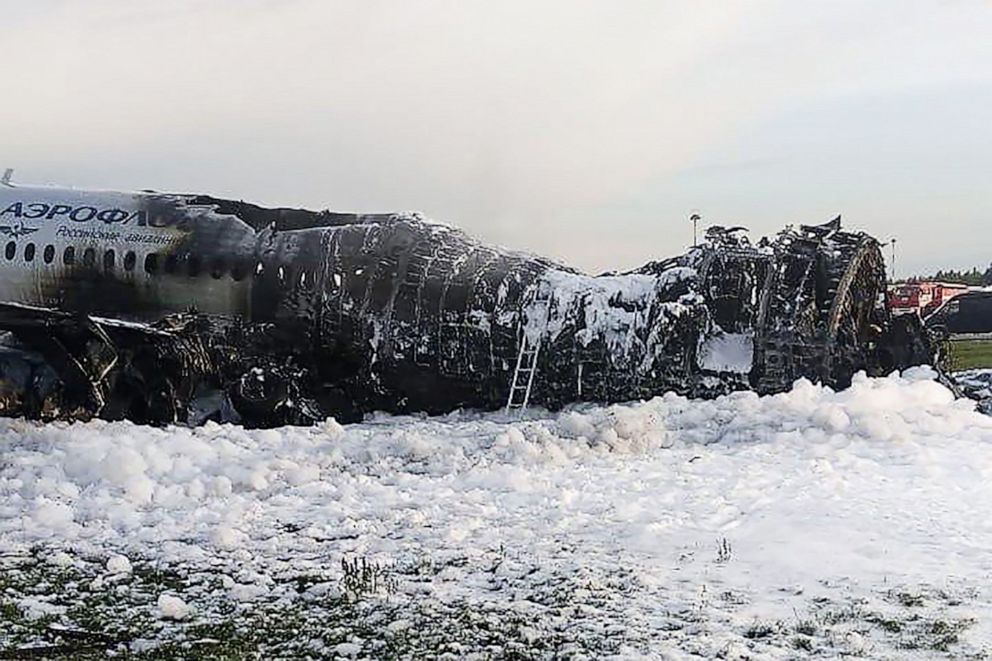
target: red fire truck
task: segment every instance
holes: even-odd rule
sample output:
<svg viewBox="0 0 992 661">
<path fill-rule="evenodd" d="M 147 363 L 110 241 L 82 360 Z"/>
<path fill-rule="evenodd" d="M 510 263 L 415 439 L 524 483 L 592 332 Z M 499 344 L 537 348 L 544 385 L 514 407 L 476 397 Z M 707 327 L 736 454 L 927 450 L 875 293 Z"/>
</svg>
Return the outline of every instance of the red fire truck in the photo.
<svg viewBox="0 0 992 661">
<path fill-rule="evenodd" d="M 893 314 L 919 313 L 921 317 L 927 317 L 952 298 L 968 291 L 969 287 L 964 284 L 926 281 L 895 284 L 889 287 L 888 304 Z"/>
</svg>

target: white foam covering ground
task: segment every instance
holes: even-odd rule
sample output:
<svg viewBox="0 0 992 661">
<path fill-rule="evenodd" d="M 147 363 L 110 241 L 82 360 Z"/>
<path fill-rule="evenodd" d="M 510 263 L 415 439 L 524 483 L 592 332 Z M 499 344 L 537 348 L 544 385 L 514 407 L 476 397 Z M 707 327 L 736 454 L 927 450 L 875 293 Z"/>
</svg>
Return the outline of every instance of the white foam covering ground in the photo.
<svg viewBox="0 0 992 661">
<path fill-rule="evenodd" d="M 910 608 L 888 598 L 893 594 L 950 595 L 946 600 L 925 597 L 930 616 L 970 623 L 949 649 L 986 653 L 992 640 L 988 583 L 992 568 L 992 420 L 935 382 L 927 368 L 881 379 L 856 378 L 852 388 L 839 393 L 801 381 L 788 393 L 766 398 L 743 392 L 710 401 L 689 401 L 673 394 L 630 405 L 591 406 L 514 421 L 498 414 L 454 414 L 446 418 L 380 417 L 358 425 L 249 431 L 231 425 L 154 429 L 123 423 L 49 424 L 0 419 L 0 545 L 7 554 L 42 545 L 63 565 L 94 554 L 105 558 L 108 573 L 127 574 L 137 559 L 208 569 L 225 579 L 210 598 L 236 602 L 306 597 L 278 578 L 296 572 L 324 573 L 330 587 L 343 557 L 361 557 L 386 566 L 422 556 L 445 568 L 423 579 L 400 578 L 396 593 L 441 603 L 458 599 L 526 613 L 534 636 L 580 624 L 623 639 L 612 652 L 622 657 L 794 658 L 804 644 L 793 635 L 762 634 L 764 622 L 777 632 L 814 615 L 818 604 L 858 604 L 872 613 Z M 862 621 L 809 636 L 819 653 L 928 658 L 934 650 L 916 650 L 891 631 Z M 573 583 L 574 614 L 552 618 L 533 596 L 553 582 Z M 188 597 L 166 595 L 157 602 L 163 617 L 179 620 L 207 616 L 210 609 Z M 43 597 L 22 607 L 45 609 Z"/>
</svg>

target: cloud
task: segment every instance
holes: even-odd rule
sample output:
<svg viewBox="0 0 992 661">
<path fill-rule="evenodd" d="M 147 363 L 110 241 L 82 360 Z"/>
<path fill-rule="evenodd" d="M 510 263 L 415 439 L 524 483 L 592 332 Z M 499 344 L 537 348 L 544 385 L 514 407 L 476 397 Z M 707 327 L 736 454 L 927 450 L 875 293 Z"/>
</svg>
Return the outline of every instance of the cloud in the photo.
<svg viewBox="0 0 992 661">
<path fill-rule="evenodd" d="M 830 8 L 773 0 L 716 3 L 612 2 L 326 2 L 321 0 L 180 2 L 101 0 L 86 3 L 44 2 L 13 17 L 0 45 L 6 63 L 0 125 L 5 157 L 29 173 L 81 185 L 199 190 L 273 203 L 365 210 L 420 209 L 504 244 L 546 252 L 597 269 L 676 251 L 683 242 L 656 219 L 683 223 L 670 207 L 636 207 L 612 220 L 607 213 L 631 195 L 699 164 L 758 121 L 811 100 L 941 82 L 986 80 L 988 48 L 981 4 L 961 2 L 938 10 L 914 3 L 831 3 Z M 605 230 L 641 236 L 647 226 L 658 232 L 652 246 L 615 240 L 609 255 L 600 250 Z"/>
</svg>

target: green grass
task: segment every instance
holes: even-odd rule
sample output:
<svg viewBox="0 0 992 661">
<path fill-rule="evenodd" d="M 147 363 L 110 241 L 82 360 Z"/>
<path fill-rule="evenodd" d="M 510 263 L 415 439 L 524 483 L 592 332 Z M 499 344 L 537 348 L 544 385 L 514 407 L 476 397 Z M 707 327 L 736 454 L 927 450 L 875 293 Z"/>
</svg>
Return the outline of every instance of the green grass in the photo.
<svg viewBox="0 0 992 661">
<path fill-rule="evenodd" d="M 623 600 L 623 590 L 609 584 L 597 590 L 571 580 L 549 581 L 543 601 L 539 617 L 491 600 L 438 599 L 421 590 L 408 589 L 453 564 L 439 561 L 384 565 L 361 558 L 343 558 L 336 590 L 307 597 L 307 588 L 328 581 L 329 575 L 290 573 L 275 578 L 274 594 L 244 604 L 227 597 L 220 575 L 211 572 L 171 567 L 133 557 L 133 573 L 108 579 L 102 557 L 76 557 L 73 566 L 59 568 L 46 560 L 52 553 L 41 547 L 23 553 L 0 554 L 0 660 L 34 658 L 87 661 L 112 657 L 140 661 L 159 661 L 180 658 L 190 661 L 259 659 L 338 658 L 337 645 L 357 645 L 363 657 L 396 659 L 436 658 L 440 656 L 520 659 L 576 655 L 591 658 L 616 654 L 622 644 L 636 641 L 636 635 L 602 629 L 593 617 L 586 628 L 575 612 L 576 590 L 582 590 L 590 607 L 597 608 L 611 599 Z M 194 609 L 190 618 L 179 622 L 162 620 L 155 603 L 162 592 L 180 596 Z M 30 612 L 25 600 L 44 602 L 60 611 L 42 615 Z M 399 591 L 401 580 L 409 591 Z"/>
<path fill-rule="evenodd" d="M 981 368 L 992 368 L 992 340 L 962 340 L 950 342 L 948 353 L 949 364 L 951 371 L 958 371 Z"/>
<path fill-rule="evenodd" d="M 354 650 L 367 659 L 469 658 L 487 659 L 588 658 L 647 654 L 658 641 L 698 651 L 695 642 L 718 623 L 706 609 L 668 608 L 660 600 L 657 611 L 641 615 L 630 599 L 641 585 L 627 569 L 593 580 L 571 568 L 563 575 L 546 572 L 532 590 L 518 580 L 536 573 L 497 572 L 509 560 L 503 547 L 480 560 L 475 576 L 491 573 L 491 596 L 470 600 L 449 592 L 442 598 L 423 588 L 444 585 L 446 570 L 474 562 L 462 556 L 437 557 L 419 556 L 386 565 L 360 557 L 342 557 L 339 572 L 311 565 L 306 573 L 273 574 L 272 593 L 251 602 L 237 602 L 227 595 L 221 575 L 209 569 L 177 566 L 132 557 L 133 573 L 108 577 L 104 557 L 77 555 L 69 567 L 49 563 L 53 551 L 40 547 L 0 555 L 0 659 L 39 659 L 93 661 L 111 658 L 133 661 L 217 661 L 261 659 L 335 659 Z M 978 599 L 978 591 L 948 592 L 927 586 L 887 587 L 861 598 L 816 596 L 794 621 L 752 619 L 735 627 L 741 642 L 757 656 L 767 653 L 777 657 L 857 655 L 870 658 L 911 649 L 922 658 L 990 659 L 989 650 L 977 647 L 967 638 L 976 621 L 962 604 Z M 155 603 L 162 592 L 181 596 L 195 610 L 181 622 L 162 620 Z M 725 591 L 725 615 L 750 602 L 746 596 Z M 637 630 L 663 613 L 653 636 Z M 34 609 L 40 601 L 59 609 L 40 615 Z M 332 583 L 337 589 L 324 592 L 310 588 Z"/>
</svg>

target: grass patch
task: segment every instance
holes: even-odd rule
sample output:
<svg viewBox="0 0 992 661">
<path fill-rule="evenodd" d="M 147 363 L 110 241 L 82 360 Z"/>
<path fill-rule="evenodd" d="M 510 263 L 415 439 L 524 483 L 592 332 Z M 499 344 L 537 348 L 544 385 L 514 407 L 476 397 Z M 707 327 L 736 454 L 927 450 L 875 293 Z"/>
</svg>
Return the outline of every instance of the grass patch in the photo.
<svg viewBox="0 0 992 661">
<path fill-rule="evenodd" d="M 715 563 L 720 564 L 726 564 L 731 560 L 733 553 L 732 546 L 727 538 L 722 538 L 718 543 L 716 552 Z"/>
<path fill-rule="evenodd" d="M 594 585 L 571 576 L 549 575 L 529 597 L 542 608 L 515 609 L 493 600 L 438 599 L 410 584 L 429 585 L 423 574 L 449 565 L 442 561 L 380 564 L 361 557 L 342 558 L 339 571 L 280 576 L 271 593 L 243 603 L 229 597 L 221 575 L 132 558 L 133 572 L 122 575 L 107 575 L 104 558 L 77 558 L 66 568 L 45 561 L 50 554 L 40 549 L 6 558 L 0 564 L 0 660 L 33 658 L 86 660 L 113 657 L 144 661 L 166 659 L 336 658 L 356 655 L 371 658 L 433 658 L 442 657 L 519 658 L 575 656 L 594 658 L 618 654 L 621 645 L 634 642 L 623 626 L 601 627 L 595 617 L 584 617 L 578 606 L 588 607 L 592 613 L 623 600 L 630 577 L 619 571 L 616 584 Z M 177 595 L 192 607 L 192 614 L 181 622 L 162 618 L 156 603 L 161 594 Z M 517 580 L 503 577 L 507 584 L 493 583 L 492 590 L 518 591 Z"/>
<path fill-rule="evenodd" d="M 992 340 L 959 340 L 948 342 L 948 364 L 951 371 L 961 371 L 971 369 L 992 368 Z"/>
<path fill-rule="evenodd" d="M 472 657 L 482 659 L 593 658 L 648 655 L 660 639 L 706 659 L 720 656 L 717 649 L 705 647 L 709 632 L 729 613 L 737 640 L 758 656 L 869 656 L 876 651 L 982 658 L 965 634 L 976 622 L 954 609 L 963 600 L 972 601 L 978 593 L 951 594 L 925 586 L 897 586 L 858 599 L 815 597 L 794 621 L 760 618 L 736 620 L 741 605 L 752 602 L 746 594 L 727 591 L 701 608 L 666 609 L 658 622 L 656 609 L 645 614 L 629 607 L 644 586 L 630 569 L 619 567 L 605 575 L 569 566 L 559 572 L 525 561 L 501 548 L 477 557 L 414 554 L 382 560 L 349 555 L 326 564 L 290 568 L 272 575 L 267 590 L 242 601 L 239 574 L 193 565 L 178 566 L 132 556 L 132 573 L 108 574 L 105 557 L 75 555 L 71 563 L 50 561 L 52 553 L 39 548 L 0 556 L 0 659 L 131 659 L 139 661 L 182 658 L 186 660 L 296 658 L 329 659 L 354 656 L 396 659 Z M 180 597 L 193 609 L 183 620 L 165 619 L 156 604 L 162 593 Z M 453 568 L 468 568 L 466 576 L 487 588 L 482 598 L 460 592 L 456 581 L 445 578 Z M 644 624 L 657 622 L 656 631 L 644 633 Z M 664 608 L 665 592 L 658 592 L 656 603 Z"/>
<path fill-rule="evenodd" d="M 742 633 L 744 637 L 751 640 L 758 640 L 772 637 L 784 629 L 780 622 L 762 622 L 758 621 L 753 624 Z"/>
<path fill-rule="evenodd" d="M 914 621 L 902 631 L 902 638 L 898 641 L 901 648 L 911 650 L 929 650 L 946 653 L 951 652 L 953 647 L 960 642 L 959 634 L 967 630 L 975 624 L 975 620 L 970 618 L 960 618 L 958 619 L 940 619 L 928 621 Z"/>
</svg>

